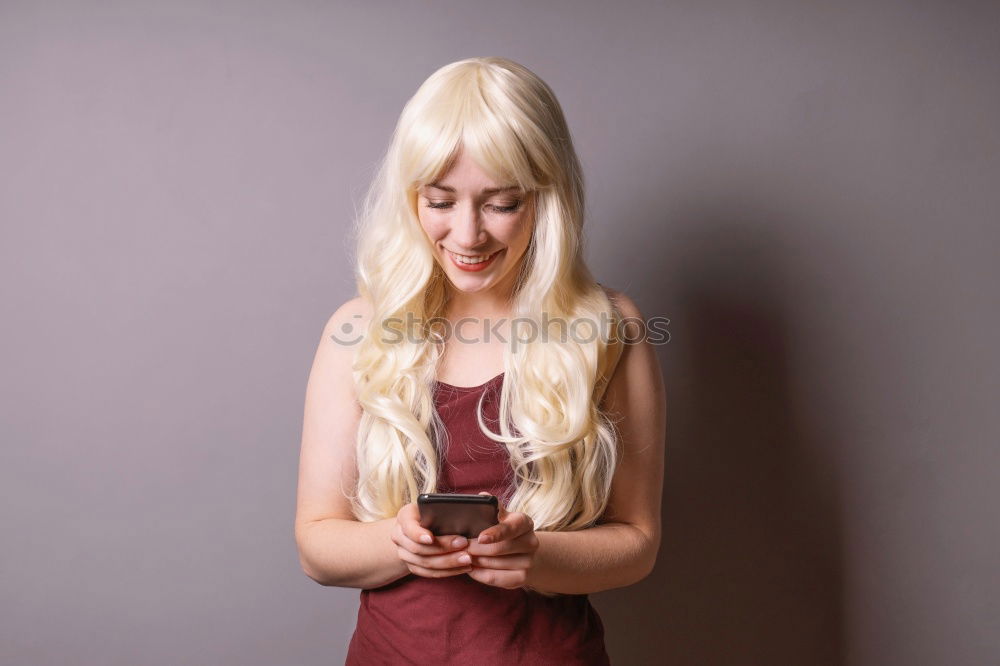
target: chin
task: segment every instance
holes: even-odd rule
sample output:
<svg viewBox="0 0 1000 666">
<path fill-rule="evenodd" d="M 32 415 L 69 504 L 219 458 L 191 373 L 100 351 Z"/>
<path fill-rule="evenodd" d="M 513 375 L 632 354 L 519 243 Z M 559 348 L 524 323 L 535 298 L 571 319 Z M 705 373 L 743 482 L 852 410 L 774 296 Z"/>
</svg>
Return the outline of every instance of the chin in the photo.
<svg viewBox="0 0 1000 666">
<path fill-rule="evenodd" d="M 487 290 L 493 285 L 493 280 L 484 280 L 464 275 L 454 276 L 448 273 L 449 281 L 454 288 L 465 293 L 474 293 Z"/>
</svg>

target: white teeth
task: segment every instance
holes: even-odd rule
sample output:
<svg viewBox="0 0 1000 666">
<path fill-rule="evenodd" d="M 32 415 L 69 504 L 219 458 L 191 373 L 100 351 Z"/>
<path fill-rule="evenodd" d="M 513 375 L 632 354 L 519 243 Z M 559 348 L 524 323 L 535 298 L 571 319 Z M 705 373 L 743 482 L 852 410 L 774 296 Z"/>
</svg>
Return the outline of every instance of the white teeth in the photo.
<svg viewBox="0 0 1000 666">
<path fill-rule="evenodd" d="M 464 255 L 460 255 L 450 251 L 449 252 L 459 263 L 472 265 L 481 263 L 493 256 L 492 254 L 469 257 Z"/>
</svg>

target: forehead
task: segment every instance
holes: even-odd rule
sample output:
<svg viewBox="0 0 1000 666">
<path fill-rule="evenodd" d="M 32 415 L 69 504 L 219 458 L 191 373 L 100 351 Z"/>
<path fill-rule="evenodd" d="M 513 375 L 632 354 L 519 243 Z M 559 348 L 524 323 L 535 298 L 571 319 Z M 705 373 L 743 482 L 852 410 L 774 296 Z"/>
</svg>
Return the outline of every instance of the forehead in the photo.
<svg viewBox="0 0 1000 666">
<path fill-rule="evenodd" d="M 445 192 L 469 192 L 483 194 L 491 194 L 520 189 L 513 178 L 508 178 L 500 175 L 495 176 L 485 169 L 463 148 L 445 168 L 443 172 L 423 183 L 423 187 Z"/>
<path fill-rule="evenodd" d="M 502 185 L 498 186 L 487 186 L 482 188 L 477 191 L 473 188 L 473 193 L 488 195 L 499 193 L 512 192 L 520 191 L 520 187 L 516 185 Z M 424 188 L 449 193 L 455 193 L 467 189 L 461 187 L 457 188 L 442 181 L 437 181 L 424 185 Z"/>
</svg>

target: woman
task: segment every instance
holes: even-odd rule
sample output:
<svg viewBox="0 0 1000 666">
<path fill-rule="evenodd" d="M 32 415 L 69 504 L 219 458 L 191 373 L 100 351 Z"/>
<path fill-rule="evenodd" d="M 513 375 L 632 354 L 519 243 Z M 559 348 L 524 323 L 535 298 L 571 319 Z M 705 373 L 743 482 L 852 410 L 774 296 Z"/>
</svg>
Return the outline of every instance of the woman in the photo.
<svg viewBox="0 0 1000 666">
<path fill-rule="evenodd" d="M 664 386 L 653 348 L 629 326 L 630 340 L 621 336 L 624 321 L 641 322 L 641 314 L 629 297 L 597 284 L 582 260 L 583 179 L 561 108 L 550 88 L 528 69 L 507 59 L 491 57 L 457 61 L 433 73 L 405 106 L 356 228 L 358 297 L 342 305 L 327 322 L 313 365 L 306 395 L 295 530 L 302 568 L 317 583 L 361 589 L 361 605 L 347 660 L 348 664 L 608 664 L 601 619 L 589 602 L 588 593 L 631 585 L 652 571 L 659 545 L 665 414 Z M 417 495 L 426 492 L 491 493 L 501 499 L 500 521 L 474 538 L 432 534 L 418 523 Z"/>
</svg>

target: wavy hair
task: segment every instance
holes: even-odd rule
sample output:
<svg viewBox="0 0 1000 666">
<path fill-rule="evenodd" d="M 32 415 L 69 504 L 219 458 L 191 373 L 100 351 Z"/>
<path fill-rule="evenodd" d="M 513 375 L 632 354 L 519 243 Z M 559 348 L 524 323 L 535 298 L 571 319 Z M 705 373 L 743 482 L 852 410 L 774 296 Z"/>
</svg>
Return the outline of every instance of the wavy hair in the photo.
<svg viewBox="0 0 1000 666">
<path fill-rule="evenodd" d="M 349 495 L 356 518 L 365 522 L 391 517 L 420 493 L 436 491 L 446 436 L 433 402 L 433 384 L 443 344 L 426 323 L 442 315 L 448 296 L 448 280 L 417 217 L 417 191 L 445 174 L 463 148 L 497 182 L 514 183 L 534 195 L 535 226 L 518 274 L 511 306 L 516 320 L 532 322 L 537 336 L 504 349 L 504 377 L 499 399 L 499 433 L 491 431 L 484 422 L 481 399 L 476 411 L 480 430 L 509 450 L 513 483 L 501 498 L 509 510 L 529 514 L 538 530 L 574 530 L 594 525 L 606 508 L 620 451 L 614 420 L 600 408 L 600 401 L 623 347 L 616 333 L 621 315 L 584 263 L 582 241 L 584 209 L 583 176 L 560 105 L 549 86 L 524 66 L 500 57 L 477 57 L 451 63 L 434 72 L 406 103 L 354 226 L 356 288 L 373 308 L 367 331 L 355 350 L 353 376 L 362 414 L 356 439 L 357 489 Z M 584 341 L 565 335 L 567 324 L 596 333 Z"/>
</svg>

